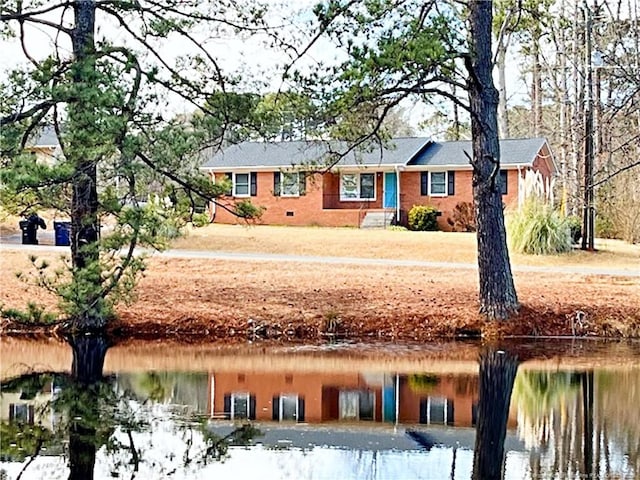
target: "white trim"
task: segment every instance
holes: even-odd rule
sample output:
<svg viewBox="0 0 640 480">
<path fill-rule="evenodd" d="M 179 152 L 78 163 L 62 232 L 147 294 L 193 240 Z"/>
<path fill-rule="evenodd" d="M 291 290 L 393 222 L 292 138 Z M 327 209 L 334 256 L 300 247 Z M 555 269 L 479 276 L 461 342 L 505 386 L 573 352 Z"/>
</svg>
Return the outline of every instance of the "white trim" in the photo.
<svg viewBox="0 0 640 480">
<path fill-rule="evenodd" d="M 232 184 L 233 182 L 232 195 L 233 197 L 242 198 L 247 198 L 251 196 L 251 172 L 232 172 Z M 236 179 L 236 175 L 247 175 L 247 194 L 238 194 L 236 188 L 238 183 Z"/>
<path fill-rule="evenodd" d="M 287 198 L 295 198 L 300 197 L 300 172 L 279 172 L 280 178 L 280 189 L 279 196 Z M 295 183 L 297 192 L 294 194 L 284 194 L 284 175 L 295 175 L 296 179 Z"/>
<path fill-rule="evenodd" d="M 444 197 L 448 196 L 448 171 L 444 170 L 435 170 L 431 171 L 428 171 L 428 197 Z M 444 173 L 444 192 L 440 193 L 441 192 L 435 193 L 432 190 L 432 174 L 436 173 Z"/>
</svg>

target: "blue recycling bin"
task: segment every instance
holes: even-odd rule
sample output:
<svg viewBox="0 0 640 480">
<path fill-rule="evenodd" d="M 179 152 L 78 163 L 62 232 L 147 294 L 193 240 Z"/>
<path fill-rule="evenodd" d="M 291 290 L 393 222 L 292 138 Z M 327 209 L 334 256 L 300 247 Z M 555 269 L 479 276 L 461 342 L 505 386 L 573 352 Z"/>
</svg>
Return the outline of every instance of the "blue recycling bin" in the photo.
<svg viewBox="0 0 640 480">
<path fill-rule="evenodd" d="M 56 246 L 69 246 L 70 242 L 71 222 L 64 222 L 54 221 L 55 243 Z"/>
</svg>

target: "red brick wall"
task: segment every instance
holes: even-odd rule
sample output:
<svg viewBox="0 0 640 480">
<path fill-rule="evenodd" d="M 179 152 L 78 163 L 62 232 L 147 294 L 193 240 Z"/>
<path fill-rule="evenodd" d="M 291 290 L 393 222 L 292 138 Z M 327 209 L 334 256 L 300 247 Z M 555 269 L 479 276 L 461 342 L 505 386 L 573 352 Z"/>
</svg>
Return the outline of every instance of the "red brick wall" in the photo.
<svg viewBox="0 0 640 480">
<path fill-rule="evenodd" d="M 281 197 L 273 195 L 273 172 L 257 172 L 257 195 L 249 198 L 253 204 L 266 208 L 258 223 L 280 225 L 311 225 L 339 227 L 344 226 L 358 227 L 367 209 L 382 209 L 383 183 L 383 173 L 378 172 L 376 176 L 376 200 L 369 202 L 341 202 L 339 198 L 340 186 L 339 175 L 334 173 L 314 174 L 307 178 L 306 195 L 298 197 Z M 455 177 L 455 195 L 439 197 L 421 196 L 420 191 L 420 171 L 400 172 L 401 208 L 407 213 L 415 205 L 433 205 L 443 214 L 438 219 L 439 228 L 446 231 L 452 228 L 446 220 L 451 217 L 457 203 L 473 201 L 472 186 L 472 170 L 456 170 Z M 518 170 L 510 169 L 507 174 L 508 182 L 507 195 L 503 196 L 503 201 L 507 207 L 516 205 L 518 197 Z M 553 173 L 549 150 L 545 147 L 534 163 L 534 168 L 539 170 L 546 179 Z M 215 218 L 216 223 L 241 223 L 245 221 L 217 206 Z M 232 206 L 234 198 L 221 198 L 222 202 Z M 224 179 L 224 174 L 218 173 L 215 178 Z M 239 197 L 236 201 L 245 200 Z"/>
<path fill-rule="evenodd" d="M 313 225 L 335 227 L 349 226 L 358 227 L 364 213 L 360 202 L 339 202 L 339 176 L 332 174 L 315 174 L 308 177 L 306 185 L 306 194 L 298 197 L 282 197 L 273 195 L 273 172 L 257 172 L 257 196 L 242 198 L 223 197 L 220 201 L 232 207 L 234 201 L 240 201 L 250 199 L 254 205 L 266 208 L 258 223 L 278 225 Z M 229 224 L 242 223 L 244 220 L 218 206 L 216 207 L 215 222 Z M 382 175 L 378 174 L 377 179 L 376 201 L 366 203 L 365 208 L 377 208 L 381 205 L 382 185 Z M 224 173 L 217 173 L 216 178 L 220 180 L 225 178 Z"/>
<path fill-rule="evenodd" d="M 214 411 L 208 414 L 220 414 L 224 412 L 224 395 L 236 392 L 247 392 L 256 397 L 256 420 L 270 421 L 272 417 L 272 403 L 273 397 L 283 394 L 296 394 L 305 398 L 305 422 L 314 423 L 337 418 L 337 399 L 326 399 L 324 393 L 328 386 L 335 386 L 337 392 L 338 388 L 343 390 L 350 389 L 363 389 L 376 390 L 368 385 L 363 377 L 357 372 L 329 374 L 290 372 L 269 373 L 249 372 L 221 372 L 210 375 L 210 387 L 212 381 L 215 388 L 215 396 L 213 404 Z M 378 389 L 376 393 L 376 420 L 380 421 L 381 411 L 381 397 Z M 330 400 L 332 404 L 331 409 L 327 407 Z"/>
<path fill-rule="evenodd" d="M 438 224 L 440 229 L 449 232 L 452 228 L 447 221 L 452 215 L 457 204 L 463 202 L 473 202 L 472 179 L 472 170 L 459 170 L 455 172 L 455 194 L 453 195 L 431 197 L 421 195 L 421 185 L 420 180 L 421 172 L 401 172 L 401 193 L 402 209 L 408 213 L 411 208 L 415 205 L 432 205 L 442 212 L 442 216 L 438 217 Z M 503 202 L 507 205 L 517 201 L 518 193 L 518 170 L 508 170 L 507 177 L 508 186 L 507 189 L 507 195 L 503 195 Z"/>
</svg>

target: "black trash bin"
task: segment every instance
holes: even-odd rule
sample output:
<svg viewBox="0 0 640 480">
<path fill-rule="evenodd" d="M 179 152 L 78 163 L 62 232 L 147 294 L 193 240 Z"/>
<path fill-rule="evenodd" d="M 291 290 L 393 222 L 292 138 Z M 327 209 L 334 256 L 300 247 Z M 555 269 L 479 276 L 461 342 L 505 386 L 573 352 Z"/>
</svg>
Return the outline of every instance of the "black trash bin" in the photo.
<svg viewBox="0 0 640 480">
<path fill-rule="evenodd" d="M 27 220 L 19 221 L 19 226 L 22 233 L 22 245 L 38 245 L 37 234 L 36 234 L 38 226 L 32 222 Z"/>
<path fill-rule="evenodd" d="M 54 221 L 55 243 L 56 246 L 70 246 L 70 238 L 71 222 Z"/>
</svg>

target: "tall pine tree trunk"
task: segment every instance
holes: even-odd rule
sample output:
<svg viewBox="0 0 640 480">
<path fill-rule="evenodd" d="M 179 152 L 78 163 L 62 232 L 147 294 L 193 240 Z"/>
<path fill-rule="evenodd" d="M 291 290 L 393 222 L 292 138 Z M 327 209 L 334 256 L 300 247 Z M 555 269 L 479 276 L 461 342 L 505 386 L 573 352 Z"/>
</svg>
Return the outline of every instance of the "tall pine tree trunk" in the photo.
<svg viewBox="0 0 640 480">
<path fill-rule="evenodd" d="M 469 3 L 470 37 L 469 41 L 470 53 L 466 60 L 466 66 L 469 74 L 467 84 L 470 103 L 473 152 L 473 190 L 477 227 L 480 312 L 492 319 L 502 320 L 517 312 L 518 302 L 511 269 L 507 244 L 499 173 L 500 167 L 500 155 L 497 122 L 498 93 L 493 83 L 492 74 L 491 32 L 492 20 L 492 2 L 476 0 Z"/>
<path fill-rule="evenodd" d="M 480 388 L 472 480 L 498 480 L 502 478 L 504 458 L 504 447 L 511 396 L 518 367 L 518 360 L 516 356 L 506 351 L 494 347 L 490 347 L 480 355 Z"/>
<path fill-rule="evenodd" d="M 68 338 L 73 352 L 73 360 L 71 372 L 72 382 L 72 387 L 78 390 L 77 400 L 70 404 L 68 414 L 70 419 L 68 448 L 69 454 L 69 480 L 90 480 L 94 478 L 97 443 L 96 421 L 100 418 L 99 406 L 100 396 L 100 383 L 103 377 L 103 369 L 108 343 L 104 337 L 82 335 Z"/>
<path fill-rule="evenodd" d="M 74 166 L 75 171 L 71 207 L 71 244 L 74 285 L 78 292 L 74 303 L 78 306 L 76 313 L 72 319 L 72 329 L 77 330 L 99 330 L 106 324 L 102 309 L 101 274 L 99 264 L 98 240 L 99 236 L 97 179 L 98 154 L 100 138 L 96 112 L 97 106 L 94 102 L 97 95 L 90 94 L 98 88 L 95 60 L 95 0 L 80 0 L 74 4 L 74 27 L 72 31 L 73 61 L 73 98 L 69 105 L 67 132 L 65 138 L 69 141 L 65 153 Z"/>
<path fill-rule="evenodd" d="M 498 71 L 498 90 L 499 94 L 498 115 L 498 122 L 500 138 L 505 139 L 510 137 L 509 131 L 507 102 L 506 79 L 506 58 L 507 48 L 506 44 L 507 40 L 503 40 L 498 46 L 496 60 L 496 67 Z"/>
</svg>

